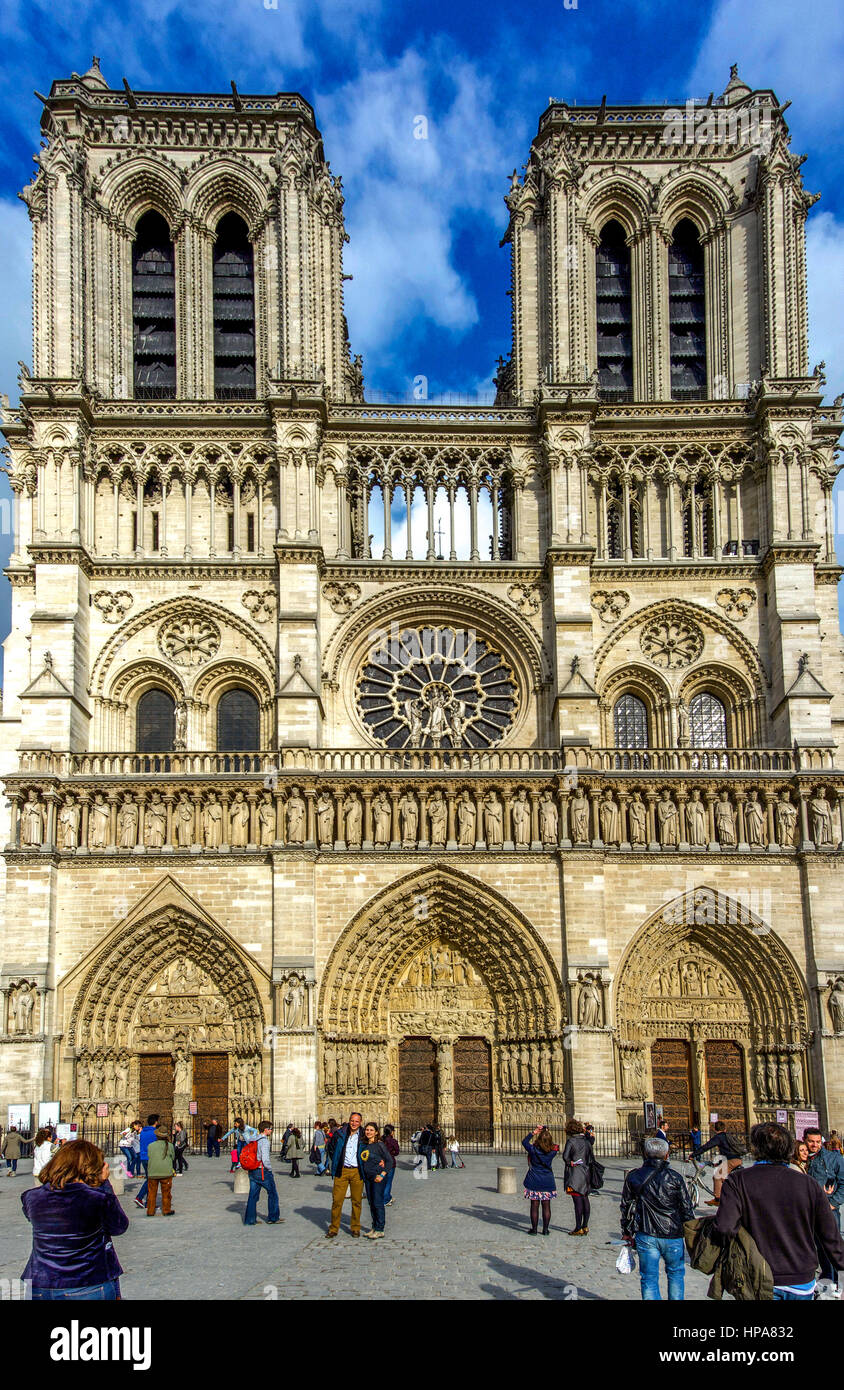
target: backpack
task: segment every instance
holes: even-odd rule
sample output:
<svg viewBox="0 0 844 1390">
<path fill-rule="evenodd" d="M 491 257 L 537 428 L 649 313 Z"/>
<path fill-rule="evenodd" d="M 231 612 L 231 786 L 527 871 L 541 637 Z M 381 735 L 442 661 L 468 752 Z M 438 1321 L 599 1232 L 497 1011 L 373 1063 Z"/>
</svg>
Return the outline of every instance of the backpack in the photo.
<svg viewBox="0 0 844 1390">
<path fill-rule="evenodd" d="M 240 1167 L 247 1171 L 255 1171 L 262 1167 L 257 1154 L 258 1141 L 254 1140 L 244 1145 L 241 1151 L 240 1160 Z"/>
</svg>

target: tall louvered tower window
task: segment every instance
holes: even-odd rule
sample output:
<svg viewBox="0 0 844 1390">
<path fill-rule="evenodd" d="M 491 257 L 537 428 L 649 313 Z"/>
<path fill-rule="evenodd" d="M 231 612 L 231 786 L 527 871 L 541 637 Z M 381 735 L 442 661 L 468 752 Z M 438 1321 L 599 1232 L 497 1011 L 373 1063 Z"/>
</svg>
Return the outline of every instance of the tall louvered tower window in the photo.
<svg viewBox="0 0 844 1390">
<path fill-rule="evenodd" d="M 691 221 L 684 219 L 677 225 L 669 252 L 669 313 L 671 398 L 677 400 L 706 399 L 707 389 L 704 283 L 704 255 L 697 230 Z"/>
<path fill-rule="evenodd" d="M 133 249 L 133 326 L 134 394 L 136 399 L 175 398 L 176 392 L 175 256 L 167 223 L 159 213 L 150 210 L 138 221 Z"/>
<path fill-rule="evenodd" d="M 609 401 L 626 401 L 632 399 L 633 386 L 632 315 L 630 262 L 630 252 L 623 229 L 617 221 L 611 221 L 604 227 L 596 254 L 596 298 L 597 358 L 600 396 Z"/>
<path fill-rule="evenodd" d="M 223 217 L 218 225 L 213 257 L 214 377 L 216 399 L 255 397 L 255 322 L 253 252 L 245 224 L 236 214 L 230 213 Z"/>
</svg>

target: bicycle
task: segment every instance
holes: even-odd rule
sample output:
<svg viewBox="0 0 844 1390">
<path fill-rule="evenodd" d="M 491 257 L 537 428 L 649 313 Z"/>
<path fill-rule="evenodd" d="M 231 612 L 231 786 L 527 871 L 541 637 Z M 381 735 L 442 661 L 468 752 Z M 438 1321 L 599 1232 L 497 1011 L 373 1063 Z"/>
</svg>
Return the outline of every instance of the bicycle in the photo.
<svg viewBox="0 0 844 1390">
<path fill-rule="evenodd" d="M 693 1169 L 691 1175 L 685 1171 L 681 1173 L 687 1188 L 692 1205 L 696 1208 L 705 1204 L 714 1194 L 714 1187 L 709 1184 L 713 1182 L 712 1169 L 707 1165 L 702 1163 L 692 1155 L 684 1163 Z"/>
</svg>

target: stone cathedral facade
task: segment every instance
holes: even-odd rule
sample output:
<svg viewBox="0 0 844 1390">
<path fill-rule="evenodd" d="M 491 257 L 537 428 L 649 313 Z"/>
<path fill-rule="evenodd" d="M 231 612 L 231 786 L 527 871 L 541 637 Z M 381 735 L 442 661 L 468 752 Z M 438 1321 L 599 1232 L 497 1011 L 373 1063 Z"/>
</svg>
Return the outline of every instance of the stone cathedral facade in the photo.
<svg viewBox="0 0 844 1390">
<path fill-rule="evenodd" d="M 432 1115 L 463 1136 L 570 1114 L 629 1128 L 653 1098 L 678 1129 L 714 1112 L 742 1127 L 779 1110 L 818 1108 L 825 1123 L 844 1117 L 844 936 L 841 929 L 844 682 L 831 502 L 842 410 L 822 405 L 823 373 L 808 366 L 804 222 L 811 205 L 775 94 L 750 90 L 737 75 L 707 107 L 573 107 L 552 101 L 506 198 L 512 283 L 512 352 L 499 366 L 494 406 L 368 403 L 344 322 L 343 189 L 328 167 L 312 110 L 299 95 L 145 93 L 110 88 L 96 62 L 86 74 L 55 82 L 45 101 L 36 175 L 23 191 L 34 234 L 33 367 L 22 367 L 20 408 L 2 411 L 15 520 L 0 746 L 4 784 L 0 1104 L 61 1099 L 65 1116 L 163 1114 L 342 1115 L 352 1106 L 408 1130 Z"/>
</svg>

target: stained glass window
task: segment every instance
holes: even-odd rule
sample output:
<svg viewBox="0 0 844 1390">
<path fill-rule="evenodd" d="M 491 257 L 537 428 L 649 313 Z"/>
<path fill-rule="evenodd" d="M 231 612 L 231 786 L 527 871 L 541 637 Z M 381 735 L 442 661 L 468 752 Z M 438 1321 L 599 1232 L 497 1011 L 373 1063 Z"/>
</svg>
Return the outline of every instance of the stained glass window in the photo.
<svg viewBox="0 0 844 1390">
<path fill-rule="evenodd" d="M 604 227 L 596 254 L 596 306 L 597 358 L 600 396 L 607 400 L 625 401 L 632 399 L 633 385 L 632 316 L 631 299 L 630 252 L 623 229 L 617 221 L 611 221 Z"/>
<path fill-rule="evenodd" d="M 138 701 L 136 724 L 136 751 L 140 753 L 150 753 L 172 751 L 175 737 L 175 703 L 173 697 L 165 690 L 155 688 L 145 692 Z"/>
<path fill-rule="evenodd" d="M 694 696 L 689 705 L 690 743 L 692 747 L 705 748 L 723 748 L 727 747 L 726 716 L 724 705 L 719 699 L 708 692 L 703 692 Z"/>
<path fill-rule="evenodd" d="M 176 393 L 175 265 L 173 246 L 167 224 L 159 213 L 150 211 L 139 220 L 132 252 L 134 394 L 136 399 L 174 398 Z"/>
<path fill-rule="evenodd" d="M 260 745 L 260 725 L 258 701 L 250 691 L 242 688 L 235 688 L 225 692 L 220 698 L 217 709 L 217 751 L 256 751 Z"/>
<path fill-rule="evenodd" d="M 698 232 L 690 220 L 684 219 L 677 225 L 669 252 L 669 321 L 671 398 L 675 400 L 705 399 L 707 390 L 706 365 L 704 279 L 704 258 Z"/>
<path fill-rule="evenodd" d="M 617 702 L 614 708 L 614 723 L 615 745 L 620 748 L 645 748 L 649 747 L 647 710 L 643 701 L 632 694 L 625 694 Z"/>
<path fill-rule="evenodd" d="M 216 399 L 249 397 L 255 396 L 255 323 L 253 253 L 245 224 L 236 214 L 230 213 L 223 217 L 218 226 L 213 258 L 214 378 Z"/>
</svg>

